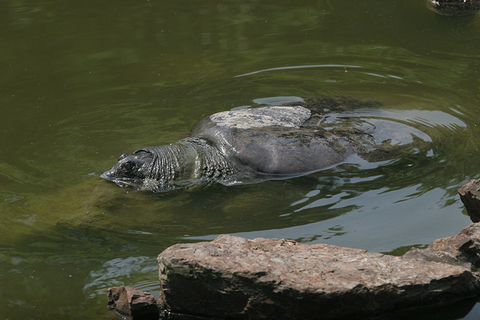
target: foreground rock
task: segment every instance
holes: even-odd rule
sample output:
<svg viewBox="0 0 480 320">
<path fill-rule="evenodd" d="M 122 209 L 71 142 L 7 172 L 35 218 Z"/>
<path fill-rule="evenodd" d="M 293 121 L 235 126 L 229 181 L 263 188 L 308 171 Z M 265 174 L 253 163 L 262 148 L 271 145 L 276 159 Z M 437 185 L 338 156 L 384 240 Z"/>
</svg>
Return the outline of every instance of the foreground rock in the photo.
<svg viewBox="0 0 480 320">
<path fill-rule="evenodd" d="M 479 11 L 480 7 L 480 0 L 426 0 L 429 7 L 430 8 L 437 13 L 443 15 L 471 15 L 475 14 Z"/>
<path fill-rule="evenodd" d="M 224 234 L 211 242 L 173 245 L 158 256 L 161 292 L 158 302 L 150 294 L 128 287 L 108 288 L 108 305 L 122 315 L 134 319 L 157 319 L 161 316 L 177 313 L 214 318 L 237 319 L 263 319 L 267 318 L 284 319 L 361 319 L 390 311 L 435 304 L 446 304 L 480 294 L 480 223 L 473 223 L 455 236 L 436 240 L 424 249 L 413 248 L 401 257 L 391 256 L 354 249 L 322 244 L 314 245 L 303 245 L 291 240 L 263 239 L 249 240 Z M 473 222 L 480 221 L 480 179 L 470 181 L 458 190 Z"/>
<path fill-rule="evenodd" d="M 304 245 L 291 240 L 261 239 L 250 240 L 226 235 L 219 236 L 215 241 L 190 244 L 178 244 L 167 249 L 158 256 L 161 291 L 159 302 L 167 311 L 207 317 L 234 319 L 360 319 L 388 311 L 437 303 L 447 303 L 478 294 L 480 290 L 480 284 L 476 274 L 470 270 L 477 254 L 480 236 L 480 227 L 475 224 L 464 229 L 460 235 L 435 242 L 425 250 L 414 250 L 403 257 L 398 257 L 324 244 Z"/>
</svg>

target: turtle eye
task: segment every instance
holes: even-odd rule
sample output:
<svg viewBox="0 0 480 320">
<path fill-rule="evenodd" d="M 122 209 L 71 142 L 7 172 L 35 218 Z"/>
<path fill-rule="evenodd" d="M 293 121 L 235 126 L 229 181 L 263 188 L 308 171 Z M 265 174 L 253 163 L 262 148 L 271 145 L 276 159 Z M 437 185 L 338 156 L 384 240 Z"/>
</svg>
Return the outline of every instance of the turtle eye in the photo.
<svg viewBox="0 0 480 320">
<path fill-rule="evenodd" d="M 131 162 L 132 161 L 128 161 L 124 163 L 121 167 L 124 172 L 130 172 L 135 169 L 135 163 Z"/>
</svg>

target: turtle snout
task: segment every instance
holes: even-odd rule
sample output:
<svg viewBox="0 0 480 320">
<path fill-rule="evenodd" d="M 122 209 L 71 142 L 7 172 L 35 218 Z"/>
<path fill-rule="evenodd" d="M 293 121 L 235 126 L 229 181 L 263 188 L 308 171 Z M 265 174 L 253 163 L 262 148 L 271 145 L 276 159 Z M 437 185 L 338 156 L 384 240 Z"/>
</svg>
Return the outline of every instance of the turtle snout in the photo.
<svg viewBox="0 0 480 320">
<path fill-rule="evenodd" d="M 109 169 L 111 170 L 108 170 L 101 174 L 100 177 L 107 180 L 112 181 L 114 177 L 114 174 L 113 169 Z"/>
</svg>

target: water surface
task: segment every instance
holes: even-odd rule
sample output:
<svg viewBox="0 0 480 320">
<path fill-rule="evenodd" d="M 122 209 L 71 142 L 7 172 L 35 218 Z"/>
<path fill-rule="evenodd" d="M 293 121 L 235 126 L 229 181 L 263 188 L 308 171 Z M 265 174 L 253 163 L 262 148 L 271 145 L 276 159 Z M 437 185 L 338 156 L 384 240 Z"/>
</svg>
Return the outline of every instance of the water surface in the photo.
<svg viewBox="0 0 480 320">
<path fill-rule="evenodd" d="M 0 248 L 0 315 L 7 319 L 108 319 L 114 316 L 106 309 L 106 289 L 110 286 L 127 285 L 159 294 L 155 256 L 171 244 L 211 239 L 222 233 L 251 237 L 291 238 L 303 243 L 326 243 L 400 255 L 412 246 L 424 246 L 438 238 L 455 235 L 470 222 L 457 195 L 457 189 L 468 180 L 479 177 L 478 155 L 480 106 L 479 83 L 480 22 L 478 17 L 443 17 L 431 12 L 421 0 L 264 1 L 164 1 L 42 2 L 26 0 L 0 2 L 0 111 Z M 157 195 L 146 192 L 127 192 L 99 178 L 100 173 L 112 166 L 119 155 L 145 146 L 172 143 L 187 136 L 192 124 L 213 113 L 247 106 L 317 95 L 365 97 L 383 103 L 376 115 L 418 130 L 431 140 L 430 148 L 371 166 L 344 165 L 302 177 L 241 186 L 204 185 Z M 410 319 L 473 319 L 478 312 L 473 300 L 442 309 L 407 314 Z"/>
</svg>

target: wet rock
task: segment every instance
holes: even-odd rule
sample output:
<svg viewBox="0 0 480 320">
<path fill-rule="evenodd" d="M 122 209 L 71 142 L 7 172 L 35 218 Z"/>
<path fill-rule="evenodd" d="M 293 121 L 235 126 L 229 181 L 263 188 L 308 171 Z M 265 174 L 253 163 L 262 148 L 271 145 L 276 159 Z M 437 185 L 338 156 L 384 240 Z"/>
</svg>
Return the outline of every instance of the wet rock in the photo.
<svg viewBox="0 0 480 320">
<path fill-rule="evenodd" d="M 466 209 L 468 214 L 473 222 L 480 222 L 480 179 L 472 180 L 467 183 L 460 188 L 458 192 L 463 203 Z"/>
<path fill-rule="evenodd" d="M 413 248 L 406 253 L 403 257 L 406 258 L 417 258 L 429 261 L 439 262 L 462 266 L 469 269 L 471 268 L 471 263 L 469 260 L 470 256 L 465 254 L 466 249 L 470 246 L 472 242 L 470 238 L 465 235 L 459 235 L 442 239 L 438 239 L 431 244 L 425 249 L 421 249 Z"/>
<path fill-rule="evenodd" d="M 159 255 L 158 260 L 162 293 L 159 299 L 162 307 L 169 311 L 201 316 L 232 319 L 319 319 L 360 319 L 387 311 L 436 303 L 447 303 L 477 294 L 480 290 L 480 285 L 475 273 L 470 271 L 466 248 L 474 249 L 479 233 L 476 226 L 462 233 L 462 237 L 432 243 L 430 255 L 445 252 L 457 263 L 449 264 L 442 260 L 427 259 L 425 255 L 412 253 L 403 257 L 398 257 L 324 244 L 304 245 L 291 240 L 263 239 L 250 240 L 226 235 L 219 236 L 215 241 L 190 244 L 178 244 L 167 249 Z"/>
<path fill-rule="evenodd" d="M 456 265 L 462 266 L 473 271 L 478 271 L 480 268 L 480 223 L 475 223 L 462 229 L 458 235 L 441 239 L 438 239 L 433 242 L 425 249 L 419 249 L 413 248 L 402 257 L 406 258 L 417 258 L 429 261 L 441 262 Z"/>
<path fill-rule="evenodd" d="M 156 300 L 151 294 L 129 287 L 114 287 L 112 288 L 108 288 L 108 306 L 116 311 L 123 316 L 129 317 L 133 320 L 139 319 L 140 320 L 157 320 L 159 317 L 159 309 Z"/>
<path fill-rule="evenodd" d="M 479 11 L 480 7 L 480 0 L 426 0 L 428 7 L 437 13 L 441 15 L 471 15 L 475 14 Z"/>
</svg>

